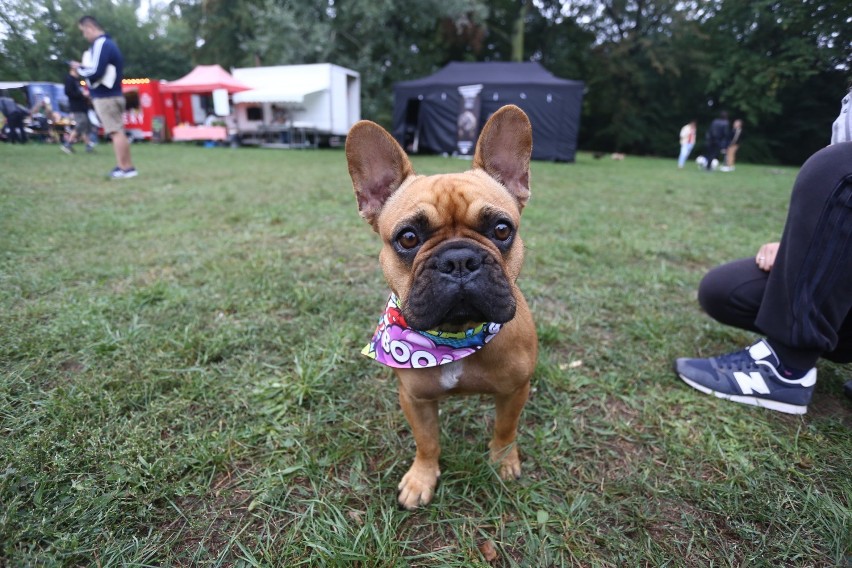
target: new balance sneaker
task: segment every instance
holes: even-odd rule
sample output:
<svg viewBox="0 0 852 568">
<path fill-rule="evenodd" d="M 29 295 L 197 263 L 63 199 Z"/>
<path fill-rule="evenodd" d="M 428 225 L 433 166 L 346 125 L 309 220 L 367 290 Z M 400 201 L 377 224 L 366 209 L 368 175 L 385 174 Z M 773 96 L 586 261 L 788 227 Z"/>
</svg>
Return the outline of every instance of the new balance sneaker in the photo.
<svg viewBox="0 0 852 568">
<path fill-rule="evenodd" d="M 116 167 L 108 174 L 108 178 L 113 179 L 125 179 L 135 177 L 139 174 L 135 168 L 130 168 L 126 170 Z"/>
<path fill-rule="evenodd" d="M 725 355 L 703 359 L 677 358 L 674 367 L 681 380 L 699 391 L 737 402 L 766 408 L 790 414 L 805 414 L 816 384 L 816 368 L 811 368 L 802 377 L 794 379 L 786 376 L 780 361 L 768 343 L 761 339 L 746 349 Z"/>
<path fill-rule="evenodd" d="M 61 145 L 61 149 L 64 153 L 69 154 L 69 155 L 74 153 L 73 147 L 68 143 L 62 143 Z"/>
</svg>

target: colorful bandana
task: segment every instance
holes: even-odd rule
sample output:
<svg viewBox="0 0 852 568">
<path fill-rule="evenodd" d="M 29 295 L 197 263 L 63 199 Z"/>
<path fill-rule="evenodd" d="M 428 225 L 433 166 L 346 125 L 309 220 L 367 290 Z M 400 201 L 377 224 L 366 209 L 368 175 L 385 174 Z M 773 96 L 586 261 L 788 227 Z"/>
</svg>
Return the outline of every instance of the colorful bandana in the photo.
<svg viewBox="0 0 852 568">
<path fill-rule="evenodd" d="M 502 324 L 485 322 L 463 332 L 444 332 L 436 330 L 422 331 L 412 329 L 408 327 L 402 314 L 398 297 L 392 292 L 371 341 L 362 349 L 362 354 L 390 367 L 399 368 L 418 368 L 433 367 L 459 360 L 472 354 L 489 342 L 501 330 Z"/>
</svg>

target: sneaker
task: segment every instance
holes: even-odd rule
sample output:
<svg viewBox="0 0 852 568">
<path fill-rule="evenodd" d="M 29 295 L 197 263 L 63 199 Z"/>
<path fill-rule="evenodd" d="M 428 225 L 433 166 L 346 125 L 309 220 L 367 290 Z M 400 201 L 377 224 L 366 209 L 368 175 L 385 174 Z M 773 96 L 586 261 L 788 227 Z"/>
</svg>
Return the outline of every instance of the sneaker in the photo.
<svg viewBox="0 0 852 568">
<path fill-rule="evenodd" d="M 790 414 L 805 414 L 815 388 L 816 378 L 816 368 L 809 369 L 803 377 L 794 380 L 786 378 L 779 371 L 780 361 L 767 342 L 761 339 L 746 349 L 725 355 L 703 359 L 677 358 L 674 367 L 681 380 L 699 391 L 736 402 L 762 407 Z"/>
<path fill-rule="evenodd" d="M 126 170 L 116 167 L 108 174 L 108 178 L 113 179 L 123 179 L 135 177 L 139 174 L 135 168 L 130 168 Z"/>
<path fill-rule="evenodd" d="M 87 144 L 86 147 L 85 151 L 88 153 L 90 153 L 94 152 L 94 145 L 92 144 Z"/>
<path fill-rule="evenodd" d="M 64 153 L 69 154 L 69 155 L 74 153 L 73 147 L 70 144 L 66 143 L 62 143 L 61 145 L 61 149 Z"/>
<path fill-rule="evenodd" d="M 724 165 L 719 168 L 719 170 L 722 172 L 730 172 L 734 169 L 728 166 Z"/>
</svg>

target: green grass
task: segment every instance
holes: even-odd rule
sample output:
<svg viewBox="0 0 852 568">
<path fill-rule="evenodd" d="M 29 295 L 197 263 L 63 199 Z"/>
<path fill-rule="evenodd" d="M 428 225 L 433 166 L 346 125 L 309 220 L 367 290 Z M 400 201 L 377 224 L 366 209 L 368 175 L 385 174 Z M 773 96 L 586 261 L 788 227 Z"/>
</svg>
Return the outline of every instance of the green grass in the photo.
<svg viewBox="0 0 852 568">
<path fill-rule="evenodd" d="M 852 406 L 840 390 L 851 369 L 822 363 L 814 401 L 805 417 L 793 417 L 717 400 L 686 387 L 670 370 L 675 356 L 710 355 L 741 348 L 753 335 L 716 324 L 701 312 L 695 300 L 696 285 L 708 267 L 748 254 L 780 234 L 796 170 L 743 164 L 734 173 L 710 175 L 675 167 L 675 159 L 595 160 L 581 153 L 576 164 L 533 163 L 533 196 L 522 223 L 528 258 L 521 280 L 537 321 L 542 351 L 519 437 L 525 477 L 504 485 L 486 461 L 492 408 L 488 400 L 455 398 L 442 406 L 442 477 L 433 505 L 412 513 L 396 508 L 396 485 L 413 457 L 413 445 L 390 372 L 360 355 L 387 296 L 377 261 L 378 239 L 358 216 L 342 151 L 279 151 L 146 145 L 132 147 L 140 177 L 116 182 L 103 179 L 113 162 L 108 146 L 93 155 L 65 156 L 54 146 L 0 147 L 0 566 L 323 566 L 832 566 L 852 564 Z M 413 161 L 422 174 L 465 169 L 467 162 L 426 156 Z"/>
</svg>

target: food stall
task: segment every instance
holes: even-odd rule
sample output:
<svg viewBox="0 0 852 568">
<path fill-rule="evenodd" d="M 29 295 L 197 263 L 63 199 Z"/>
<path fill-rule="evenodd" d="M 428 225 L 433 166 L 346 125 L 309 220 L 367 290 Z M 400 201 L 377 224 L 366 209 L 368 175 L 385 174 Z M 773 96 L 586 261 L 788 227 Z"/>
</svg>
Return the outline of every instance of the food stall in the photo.
<svg viewBox="0 0 852 568">
<path fill-rule="evenodd" d="M 190 104 L 189 95 L 185 94 L 174 95 L 162 92 L 161 87 L 164 83 L 155 79 L 143 78 L 122 79 L 122 91 L 126 100 L 126 110 L 123 117 L 125 130 L 130 137 L 136 140 L 152 140 L 156 142 L 161 142 L 167 140 L 177 124 L 176 109 Z"/>
<path fill-rule="evenodd" d="M 225 91 L 228 95 L 251 89 L 235 79 L 219 65 L 199 65 L 185 76 L 174 81 L 161 83 L 161 89 L 162 93 L 183 94 L 192 95 L 192 102 L 189 108 L 178 108 L 179 121 L 172 130 L 172 141 L 225 141 L 228 137 L 227 127 L 223 125 L 211 124 L 204 124 L 205 117 L 198 115 L 200 97 L 205 96 L 212 97 L 216 91 Z M 224 123 L 226 112 L 216 121 Z"/>
</svg>

